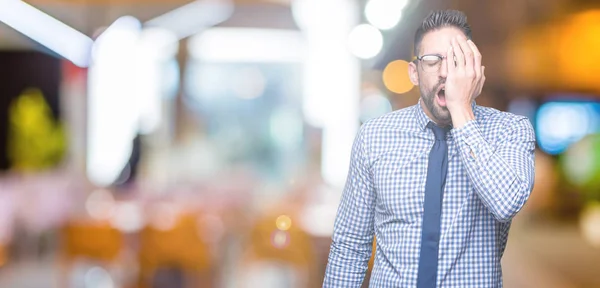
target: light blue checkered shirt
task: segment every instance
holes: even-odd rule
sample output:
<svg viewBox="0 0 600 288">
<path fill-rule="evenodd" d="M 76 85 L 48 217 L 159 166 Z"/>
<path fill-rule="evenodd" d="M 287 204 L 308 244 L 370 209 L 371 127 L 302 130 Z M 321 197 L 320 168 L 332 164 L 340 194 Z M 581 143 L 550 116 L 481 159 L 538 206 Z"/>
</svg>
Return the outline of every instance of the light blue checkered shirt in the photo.
<svg viewBox="0 0 600 288">
<path fill-rule="evenodd" d="M 429 152 L 434 142 L 433 132 L 425 127 L 430 120 L 418 104 L 380 116 L 363 124 L 353 144 L 349 173 L 337 214 L 329 258 L 323 287 L 361 287 L 372 251 L 373 237 L 376 236 L 376 253 L 369 287 L 415 287 L 417 282 L 424 195 Z M 524 117 L 473 104 L 475 119 L 459 129 L 452 129 L 448 136 L 448 169 L 443 198 L 437 287 L 483 288 L 488 287 L 502 287 L 502 275 L 501 260 L 505 247 L 512 217 L 523 207 L 533 187 L 535 136 L 530 121 Z"/>
</svg>

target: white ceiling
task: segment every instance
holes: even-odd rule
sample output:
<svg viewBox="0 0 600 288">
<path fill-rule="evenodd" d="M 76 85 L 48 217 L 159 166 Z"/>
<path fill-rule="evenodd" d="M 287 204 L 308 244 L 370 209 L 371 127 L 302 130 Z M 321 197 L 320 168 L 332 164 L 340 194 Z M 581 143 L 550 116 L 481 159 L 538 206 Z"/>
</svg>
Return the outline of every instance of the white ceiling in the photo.
<svg viewBox="0 0 600 288">
<path fill-rule="evenodd" d="M 90 5 L 61 3 L 49 4 L 31 4 L 39 9 L 87 35 L 92 36 L 100 28 L 110 25 L 113 21 L 122 16 L 131 15 L 144 22 L 190 2 L 189 0 L 174 0 L 172 1 L 161 1 L 163 4 L 143 4 L 135 3 L 122 5 L 110 4 L 98 4 Z M 241 27 L 245 26 L 295 29 L 290 9 L 286 4 L 286 0 L 253 2 L 246 0 L 238 0 L 234 13 L 230 20 L 220 26 L 234 26 Z M 0 22 L 0 49 L 31 49 L 39 45 L 5 24 Z"/>
</svg>

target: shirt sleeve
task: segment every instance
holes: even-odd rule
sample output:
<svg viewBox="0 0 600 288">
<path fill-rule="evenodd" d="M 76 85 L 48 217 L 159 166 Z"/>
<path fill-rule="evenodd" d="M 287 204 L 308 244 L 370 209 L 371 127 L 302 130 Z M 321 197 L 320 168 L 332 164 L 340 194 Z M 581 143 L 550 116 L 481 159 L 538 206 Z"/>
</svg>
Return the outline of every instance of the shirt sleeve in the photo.
<svg viewBox="0 0 600 288">
<path fill-rule="evenodd" d="M 340 287 L 361 287 L 367 270 L 372 251 L 374 224 L 375 192 L 369 165 L 367 149 L 364 143 L 364 131 L 362 128 L 354 141 L 351 155 L 350 166 L 347 178 L 336 217 L 328 261 L 323 286 L 327 288 Z"/>
<path fill-rule="evenodd" d="M 484 138 L 477 120 L 472 120 L 455 131 L 455 135 L 461 160 L 466 167 L 469 178 L 481 200 L 499 222 L 508 222 L 519 212 L 529 197 L 534 185 L 534 161 L 535 135 L 529 119 L 523 117 L 519 117 L 514 120 L 510 120 L 499 136 L 493 142 L 489 142 Z"/>
</svg>

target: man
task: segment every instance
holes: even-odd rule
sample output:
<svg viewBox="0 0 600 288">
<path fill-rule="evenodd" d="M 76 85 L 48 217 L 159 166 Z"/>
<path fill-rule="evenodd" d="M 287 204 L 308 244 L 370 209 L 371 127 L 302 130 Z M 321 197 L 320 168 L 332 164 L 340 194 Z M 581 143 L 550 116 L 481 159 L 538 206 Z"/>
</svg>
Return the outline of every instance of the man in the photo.
<svg viewBox="0 0 600 288">
<path fill-rule="evenodd" d="M 480 52 L 471 40 L 471 30 L 464 14 L 458 11 L 436 11 L 427 16 L 415 35 L 414 52 L 417 57 L 409 66 L 409 74 L 412 82 L 420 88 L 421 97 L 417 105 L 392 112 L 367 122 L 360 129 L 352 149 L 350 170 L 337 215 L 325 279 L 323 287 L 360 287 L 364 279 L 375 235 L 376 239 L 375 259 L 370 281 L 370 287 L 502 287 L 501 258 L 505 248 L 511 220 L 525 204 L 533 187 L 535 135 L 527 118 L 476 105 L 474 99 L 480 94 L 485 79 Z"/>
</svg>

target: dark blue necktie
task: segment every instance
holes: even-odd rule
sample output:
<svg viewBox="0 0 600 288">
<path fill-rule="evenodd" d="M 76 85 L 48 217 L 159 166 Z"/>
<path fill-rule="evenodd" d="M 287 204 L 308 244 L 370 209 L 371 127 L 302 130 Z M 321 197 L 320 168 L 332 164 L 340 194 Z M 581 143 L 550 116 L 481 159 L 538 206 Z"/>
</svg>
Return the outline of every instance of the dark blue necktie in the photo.
<svg viewBox="0 0 600 288">
<path fill-rule="evenodd" d="M 446 129 L 429 122 L 427 127 L 431 129 L 435 136 L 435 141 L 429 155 L 428 165 L 425 188 L 424 205 L 420 253 L 418 271 L 417 288 L 436 288 L 439 243 L 441 226 L 442 196 L 446 178 L 448 162 L 448 149 L 446 141 Z"/>
</svg>

